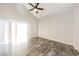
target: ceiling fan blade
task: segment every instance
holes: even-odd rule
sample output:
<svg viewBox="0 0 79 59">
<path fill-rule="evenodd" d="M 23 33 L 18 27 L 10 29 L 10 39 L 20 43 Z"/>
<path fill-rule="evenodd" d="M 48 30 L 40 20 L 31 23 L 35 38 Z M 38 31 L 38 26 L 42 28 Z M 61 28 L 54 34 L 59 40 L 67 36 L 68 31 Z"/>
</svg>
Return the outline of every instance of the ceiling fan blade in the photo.
<svg viewBox="0 0 79 59">
<path fill-rule="evenodd" d="M 30 3 L 27 4 L 32 5 L 30 6 L 35 7 Z"/>
<path fill-rule="evenodd" d="M 35 7 L 38 8 L 36 7 L 40 4 L 38 3 L 36 3 Z"/>
<path fill-rule="evenodd" d="M 37 7 L 39 4 L 40 3 L 37 3 Z"/>
<path fill-rule="evenodd" d="M 35 10 L 33 9 L 35 8 L 28 10 L 30 11 Z"/>
<path fill-rule="evenodd" d="M 37 9 L 41 10 L 45 10 L 42 8 L 37 8 Z"/>
</svg>

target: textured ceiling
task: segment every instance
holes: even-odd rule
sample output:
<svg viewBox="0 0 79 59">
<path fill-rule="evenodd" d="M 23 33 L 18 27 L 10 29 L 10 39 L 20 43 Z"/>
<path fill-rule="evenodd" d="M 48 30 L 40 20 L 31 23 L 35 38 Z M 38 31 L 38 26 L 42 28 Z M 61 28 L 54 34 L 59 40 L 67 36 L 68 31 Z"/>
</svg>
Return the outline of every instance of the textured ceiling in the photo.
<svg viewBox="0 0 79 59">
<path fill-rule="evenodd" d="M 38 7 L 43 8 L 45 9 L 43 10 L 38 11 L 38 14 L 36 14 L 34 10 L 30 12 L 36 17 L 39 18 L 41 18 L 46 15 L 53 14 L 59 12 L 65 11 L 73 8 L 74 4 L 75 3 L 40 3 Z M 28 10 L 32 8 L 34 7 L 32 7 L 28 4 L 23 4 Z M 33 4 L 34 6 L 34 3 Z"/>
</svg>

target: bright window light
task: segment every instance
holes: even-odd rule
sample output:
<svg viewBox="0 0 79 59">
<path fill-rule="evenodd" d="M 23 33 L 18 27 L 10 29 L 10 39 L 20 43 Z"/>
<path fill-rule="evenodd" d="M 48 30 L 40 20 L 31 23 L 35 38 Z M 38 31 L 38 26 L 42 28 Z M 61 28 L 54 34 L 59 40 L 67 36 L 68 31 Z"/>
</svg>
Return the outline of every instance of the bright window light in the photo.
<svg viewBox="0 0 79 59">
<path fill-rule="evenodd" d="M 8 44 L 9 42 L 9 22 L 5 21 L 5 44 Z"/>
<path fill-rule="evenodd" d="M 14 46 L 17 44 L 26 43 L 27 39 L 27 24 L 26 23 L 14 22 L 10 22 L 6 21 L 5 24 L 5 43 L 8 43 L 6 44 L 11 43 L 12 43 L 13 47 Z"/>
<path fill-rule="evenodd" d="M 16 40 L 16 23 L 15 22 L 11 22 L 11 34 L 12 38 L 11 36 L 12 40 L 12 48 L 15 48 Z"/>
<path fill-rule="evenodd" d="M 17 22 L 11 21 L 5 21 L 5 34 L 4 32 L 5 36 L 5 42 L 4 40 L 5 44 L 5 49 L 9 52 L 7 53 L 12 52 L 14 52 L 10 54 L 14 55 L 18 52 L 15 51 L 19 51 L 17 50 L 25 48 L 24 46 L 26 46 L 27 42 L 27 28 L 28 28 L 26 23 Z M 7 44 L 7 45 L 6 46 L 6 44 Z M 21 44 L 22 44 L 22 45 L 21 46 Z M 20 49 L 20 47 L 21 47 L 21 48 Z"/>
<path fill-rule="evenodd" d="M 27 39 L 27 24 L 23 23 L 17 23 L 17 44 L 26 43 Z"/>
</svg>

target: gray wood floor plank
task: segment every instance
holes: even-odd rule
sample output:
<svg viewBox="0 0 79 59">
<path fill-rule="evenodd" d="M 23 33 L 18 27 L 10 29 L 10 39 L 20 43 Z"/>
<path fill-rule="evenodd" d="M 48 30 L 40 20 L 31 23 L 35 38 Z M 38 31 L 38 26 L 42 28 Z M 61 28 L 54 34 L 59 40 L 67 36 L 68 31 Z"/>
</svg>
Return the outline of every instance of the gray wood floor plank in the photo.
<svg viewBox="0 0 79 59">
<path fill-rule="evenodd" d="M 30 39 L 29 38 L 27 52 L 27 56 L 78 56 L 79 54 L 79 52 L 71 45 L 66 44 L 59 42 L 54 41 L 43 38 L 37 37 L 35 37 Z"/>
</svg>

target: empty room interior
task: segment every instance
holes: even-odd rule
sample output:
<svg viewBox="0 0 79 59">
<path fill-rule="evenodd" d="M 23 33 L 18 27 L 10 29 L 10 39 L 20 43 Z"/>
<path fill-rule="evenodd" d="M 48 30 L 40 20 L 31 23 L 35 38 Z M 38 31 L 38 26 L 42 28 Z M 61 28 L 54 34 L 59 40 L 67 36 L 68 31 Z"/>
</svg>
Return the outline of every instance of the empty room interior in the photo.
<svg viewBox="0 0 79 59">
<path fill-rule="evenodd" d="M 79 4 L 77 3 L 0 3 L 0 56 L 79 56 Z"/>
</svg>

